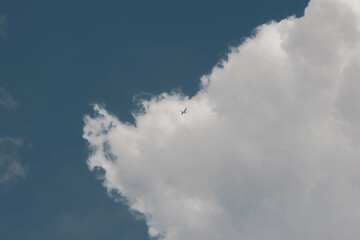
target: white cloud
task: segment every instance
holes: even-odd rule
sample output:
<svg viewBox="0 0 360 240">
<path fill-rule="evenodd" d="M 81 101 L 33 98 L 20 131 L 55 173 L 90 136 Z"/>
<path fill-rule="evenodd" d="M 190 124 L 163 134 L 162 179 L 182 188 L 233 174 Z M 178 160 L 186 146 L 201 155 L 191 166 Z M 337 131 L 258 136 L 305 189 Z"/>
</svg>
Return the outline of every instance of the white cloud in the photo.
<svg viewBox="0 0 360 240">
<path fill-rule="evenodd" d="M 19 160 L 17 156 L 19 148 L 22 147 L 23 143 L 22 139 L 5 137 L 0 137 L 0 185 L 11 180 L 19 178 L 25 178 L 25 169 Z"/>
<path fill-rule="evenodd" d="M 208 240 L 212 239 L 273 240 L 303 239 L 320 240 L 357 239 L 360 235 L 360 104 L 360 83 L 358 79 L 360 66 L 360 2 L 356 0 L 311 0 L 303 18 L 290 18 L 258 27 L 256 35 L 231 51 L 226 61 L 214 68 L 211 74 L 202 78 L 202 89 L 192 98 L 176 94 L 164 94 L 143 102 L 144 112 L 134 114 L 136 122 L 135 126 L 120 121 L 101 107 L 95 106 L 96 117 L 85 116 L 84 136 L 93 151 L 88 160 L 89 169 L 100 167 L 105 170 L 104 185 L 109 191 L 115 189 L 128 199 L 131 208 L 146 215 L 151 234 L 163 233 L 166 240 Z M 181 116 L 179 110 L 186 107 L 191 111 Z"/>
</svg>

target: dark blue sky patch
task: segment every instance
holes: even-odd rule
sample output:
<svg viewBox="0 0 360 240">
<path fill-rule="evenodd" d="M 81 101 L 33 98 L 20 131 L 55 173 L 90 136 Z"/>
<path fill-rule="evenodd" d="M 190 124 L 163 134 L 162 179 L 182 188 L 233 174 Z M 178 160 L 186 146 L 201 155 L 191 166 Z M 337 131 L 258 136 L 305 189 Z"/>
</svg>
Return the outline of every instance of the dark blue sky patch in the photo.
<svg viewBox="0 0 360 240">
<path fill-rule="evenodd" d="M 106 158 L 108 160 L 112 162 L 116 161 L 117 159 L 117 157 L 113 154 L 110 146 L 108 142 L 106 140 L 103 145 L 103 151 Z"/>
<path fill-rule="evenodd" d="M 97 166 L 96 167 L 95 166 L 93 170 L 92 170 L 95 176 L 98 180 L 104 180 L 105 178 L 106 171 L 102 168 Z"/>
</svg>

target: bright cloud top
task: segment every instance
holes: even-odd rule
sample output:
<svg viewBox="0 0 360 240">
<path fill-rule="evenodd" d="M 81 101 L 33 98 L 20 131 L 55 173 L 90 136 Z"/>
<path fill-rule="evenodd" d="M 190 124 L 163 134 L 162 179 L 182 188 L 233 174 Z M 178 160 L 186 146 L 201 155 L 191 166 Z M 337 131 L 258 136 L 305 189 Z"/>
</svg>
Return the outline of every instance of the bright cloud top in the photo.
<svg viewBox="0 0 360 240">
<path fill-rule="evenodd" d="M 132 125 L 120 121 L 101 107 L 95 106 L 96 117 L 85 116 L 84 138 L 89 142 L 92 152 L 88 160 L 89 169 L 101 168 L 105 170 L 104 183 L 109 192 L 116 190 L 128 199 L 131 208 L 145 214 L 153 237 L 159 233 L 167 240 L 207 240 L 212 239 L 273 240 L 304 239 L 351 240 L 360 237 L 360 104 L 360 83 L 359 79 L 360 59 L 360 2 L 356 0 L 313 0 L 306 9 L 304 17 L 286 19 L 278 23 L 274 22 L 258 27 L 256 35 L 232 50 L 227 59 L 213 69 L 211 74 L 201 79 L 201 90 L 192 98 L 176 94 L 164 94 L 142 102 L 144 112 L 134 113 L 136 124 Z M 189 108 L 189 113 L 180 116 L 179 108 Z"/>
</svg>

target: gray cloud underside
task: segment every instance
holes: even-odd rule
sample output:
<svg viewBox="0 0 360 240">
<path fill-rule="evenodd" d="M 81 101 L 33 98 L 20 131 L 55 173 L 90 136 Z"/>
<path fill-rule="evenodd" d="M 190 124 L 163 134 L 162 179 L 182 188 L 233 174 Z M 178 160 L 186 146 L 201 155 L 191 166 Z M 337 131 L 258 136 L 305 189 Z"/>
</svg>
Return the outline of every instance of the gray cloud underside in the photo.
<svg viewBox="0 0 360 240">
<path fill-rule="evenodd" d="M 164 94 L 142 102 L 144 111 L 134 113 L 136 124 L 132 125 L 120 121 L 101 107 L 95 106 L 96 117 L 85 116 L 84 137 L 89 143 L 92 153 L 88 160 L 89 169 L 100 168 L 105 169 L 104 186 L 110 191 L 116 190 L 128 199 L 132 209 L 145 214 L 152 235 L 162 234 L 166 240 L 212 240 L 216 239 L 269 240 L 301 239 L 320 240 L 357 239 L 360 235 L 360 120 L 360 83 L 359 79 L 360 59 L 360 2 L 356 0 L 312 0 L 301 18 L 291 17 L 280 22 L 272 22 L 258 27 L 256 35 L 231 51 L 227 60 L 214 67 L 211 74 L 201 78 L 202 89 L 192 98 L 178 94 Z M 178 110 L 188 106 L 190 112 L 181 116 Z"/>
</svg>

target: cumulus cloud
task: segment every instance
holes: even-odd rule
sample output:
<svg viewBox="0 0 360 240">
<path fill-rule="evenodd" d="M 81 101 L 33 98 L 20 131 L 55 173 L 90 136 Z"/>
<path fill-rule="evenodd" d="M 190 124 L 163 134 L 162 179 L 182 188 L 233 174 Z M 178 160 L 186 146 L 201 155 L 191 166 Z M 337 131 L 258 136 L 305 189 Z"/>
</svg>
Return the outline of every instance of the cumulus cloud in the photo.
<svg viewBox="0 0 360 240">
<path fill-rule="evenodd" d="M 192 98 L 178 93 L 165 93 L 142 102 L 142 110 L 134 113 L 135 125 L 121 122 L 102 107 L 95 105 L 95 117 L 86 116 L 83 136 L 88 142 L 92 152 L 88 160 L 90 170 L 104 169 L 104 185 L 110 193 L 116 191 L 127 198 L 132 210 L 145 214 L 151 236 L 162 236 L 167 240 L 204 240 L 231 239 L 254 240 L 268 239 L 273 240 L 304 239 L 319 240 L 358 239 L 360 232 L 360 115 L 359 107 L 360 97 L 360 2 L 356 0 L 311 0 L 302 18 L 290 17 L 280 22 L 273 22 L 259 26 L 256 35 L 231 50 L 226 60 L 215 66 L 210 74 L 201 78 L 201 90 Z M 191 111 L 181 116 L 179 109 L 186 107 Z"/>
<path fill-rule="evenodd" d="M 19 148 L 22 147 L 23 143 L 22 139 L 5 137 L 0 137 L 0 184 L 19 178 L 25 177 L 25 169 L 19 160 L 17 156 Z"/>
<path fill-rule="evenodd" d="M 16 102 L 6 90 L 0 87 L 0 106 L 7 107 L 7 108 L 11 108 L 16 106 Z"/>
</svg>

